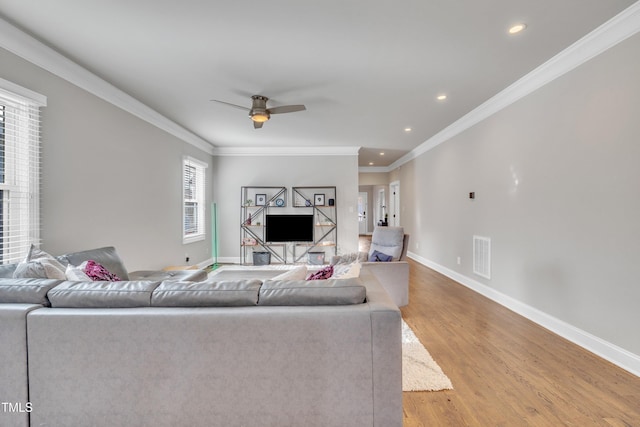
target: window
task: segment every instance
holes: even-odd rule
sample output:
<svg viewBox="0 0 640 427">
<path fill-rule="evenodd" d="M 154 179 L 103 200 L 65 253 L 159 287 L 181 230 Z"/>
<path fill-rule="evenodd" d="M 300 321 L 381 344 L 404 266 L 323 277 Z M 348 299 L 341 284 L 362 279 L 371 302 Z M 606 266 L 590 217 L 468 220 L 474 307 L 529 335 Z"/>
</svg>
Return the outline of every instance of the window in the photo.
<svg viewBox="0 0 640 427">
<path fill-rule="evenodd" d="M 206 222 L 205 217 L 205 181 L 207 164 L 190 157 L 184 157 L 183 162 L 183 244 L 205 239 L 205 226 Z"/>
<path fill-rule="evenodd" d="M 46 106 L 46 97 L 2 79 L 0 79 L 0 263 L 5 264 L 23 260 L 31 244 L 40 244 L 40 107 Z"/>
</svg>

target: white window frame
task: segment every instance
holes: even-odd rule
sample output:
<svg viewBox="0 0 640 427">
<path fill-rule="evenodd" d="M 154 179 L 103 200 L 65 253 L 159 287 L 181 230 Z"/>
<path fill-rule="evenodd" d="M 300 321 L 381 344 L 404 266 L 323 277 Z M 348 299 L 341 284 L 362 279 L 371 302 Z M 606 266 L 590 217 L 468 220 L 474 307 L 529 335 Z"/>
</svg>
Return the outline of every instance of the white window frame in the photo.
<svg viewBox="0 0 640 427">
<path fill-rule="evenodd" d="M 41 179 L 40 156 L 41 145 L 40 130 L 40 108 L 46 106 L 47 97 L 0 78 L 0 104 L 5 107 L 4 159 L 4 181 L 0 183 L 0 190 L 2 190 L 2 234 L 3 232 L 1 263 L 12 263 L 23 260 L 31 245 L 40 245 L 40 183 Z"/>
<path fill-rule="evenodd" d="M 204 240 L 206 236 L 206 171 L 208 167 L 206 163 L 189 156 L 184 156 L 182 164 L 182 214 L 182 226 L 183 244 L 187 244 Z M 188 216 L 187 212 L 195 207 L 195 211 L 191 214 L 195 218 L 194 231 L 187 231 Z M 190 190 L 187 185 L 187 173 L 188 169 L 195 169 L 195 182 Z"/>
</svg>

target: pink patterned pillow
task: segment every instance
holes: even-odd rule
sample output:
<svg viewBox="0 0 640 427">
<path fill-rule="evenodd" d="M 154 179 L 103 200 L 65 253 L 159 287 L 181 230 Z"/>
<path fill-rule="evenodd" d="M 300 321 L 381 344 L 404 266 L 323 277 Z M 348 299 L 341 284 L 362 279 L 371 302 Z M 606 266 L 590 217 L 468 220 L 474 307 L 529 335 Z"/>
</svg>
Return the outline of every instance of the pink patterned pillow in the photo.
<svg viewBox="0 0 640 427">
<path fill-rule="evenodd" d="M 93 260 L 88 260 L 84 272 L 94 281 L 118 281 L 122 280 L 115 274 L 109 272 L 105 267 L 98 263 Z"/>
<path fill-rule="evenodd" d="M 308 280 L 323 280 L 328 279 L 332 276 L 334 271 L 334 267 L 331 265 L 328 266 L 310 275 L 307 279 Z"/>
</svg>

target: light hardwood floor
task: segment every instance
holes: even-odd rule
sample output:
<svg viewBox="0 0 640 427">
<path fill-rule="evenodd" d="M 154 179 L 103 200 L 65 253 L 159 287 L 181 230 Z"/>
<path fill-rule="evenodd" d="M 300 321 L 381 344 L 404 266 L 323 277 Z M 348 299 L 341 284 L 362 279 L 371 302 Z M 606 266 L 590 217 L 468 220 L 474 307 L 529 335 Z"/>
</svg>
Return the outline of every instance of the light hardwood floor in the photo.
<svg viewBox="0 0 640 427">
<path fill-rule="evenodd" d="M 640 379 L 436 272 L 410 259 L 410 304 L 402 309 L 403 317 L 452 381 L 455 390 L 436 392 L 403 392 L 404 427 L 431 426 L 640 426 Z"/>
</svg>

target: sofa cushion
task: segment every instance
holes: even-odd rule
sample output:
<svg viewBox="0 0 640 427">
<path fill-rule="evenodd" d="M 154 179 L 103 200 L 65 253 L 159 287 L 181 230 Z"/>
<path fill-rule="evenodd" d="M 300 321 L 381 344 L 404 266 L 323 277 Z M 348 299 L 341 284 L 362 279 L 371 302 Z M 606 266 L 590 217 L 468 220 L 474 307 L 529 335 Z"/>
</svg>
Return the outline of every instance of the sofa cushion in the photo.
<svg viewBox="0 0 640 427">
<path fill-rule="evenodd" d="M 354 252 L 342 255 L 337 255 L 331 258 L 331 264 L 335 266 L 340 265 L 348 265 L 357 262 L 366 262 L 368 259 L 368 253 L 360 251 L 361 252 Z"/>
<path fill-rule="evenodd" d="M 129 280 L 129 275 L 122 261 L 114 247 L 104 247 L 95 249 L 72 253 L 67 254 L 60 257 L 59 258 L 65 265 L 70 264 L 77 266 L 81 264 L 85 261 L 93 260 L 102 265 L 110 272 L 116 275 L 123 281 Z"/>
<path fill-rule="evenodd" d="M 258 301 L 258 293 L 262 282 L 258 280 L 240 280 L 236 281 L 200 282 L 195 283 L 189 282 L 163 281 L 152 293 L 151 306 L 180 307 L 205 307 L 228 306 L 256 306 Z"/>
<path fill-rule="evenodd" d="M 366 295 L 366 289 L 358 278 L 334 279 L 309 281 L 303 280 L 288 281 L 266 280 L 260 289 L 258 305 L 265 306 L 343 305 L 364 303 Z"/>
<path fill-rule="evenodd" d="M 137 271 L 129 274 L 129 280 L 167 281 L 198 282 L 207 280 L 207 272 L 203 270 L 173 270 L 167 271 L 163 270 L 157 271 L 148 271 Z"/>
<path fill-rule="evenodd" d="M 403 227 L 376 227 L 373 232 L 369 254 L 369 258 L 376 251 L 392 256 L 394 262 L 399 260 L 403 253 L 404 241 L 404 231 Z"/>
<path fill-rule="evenodd" d="M 0 265 L 0 278 L 12 278 L 15 270 L 18 264 L 17 263 L 14 263 L 10 264 L 6 264 Z"/>
<path fill-rule="evenodd" d="M 47 297 L 48 291 L 63 281 L 55 279 L 21 278 L 0 278 L 0 303 L 18 303 L 41 304 L 45 306 L 49 306 L 49 301 Z"/>
<path fill-rule="evenodd" d="M 67 307 L 82 308 L 100 308 L 143 307 L 151 305 L 151 297 L 153 290 L 161 283 L 149 281 L 126 281 L 110 282 L 106 281 L 88 282 L 79 282 L 65 281 L 50 290 L 47 295 L 52 307 L 57 308 Z"/>
</svg>

